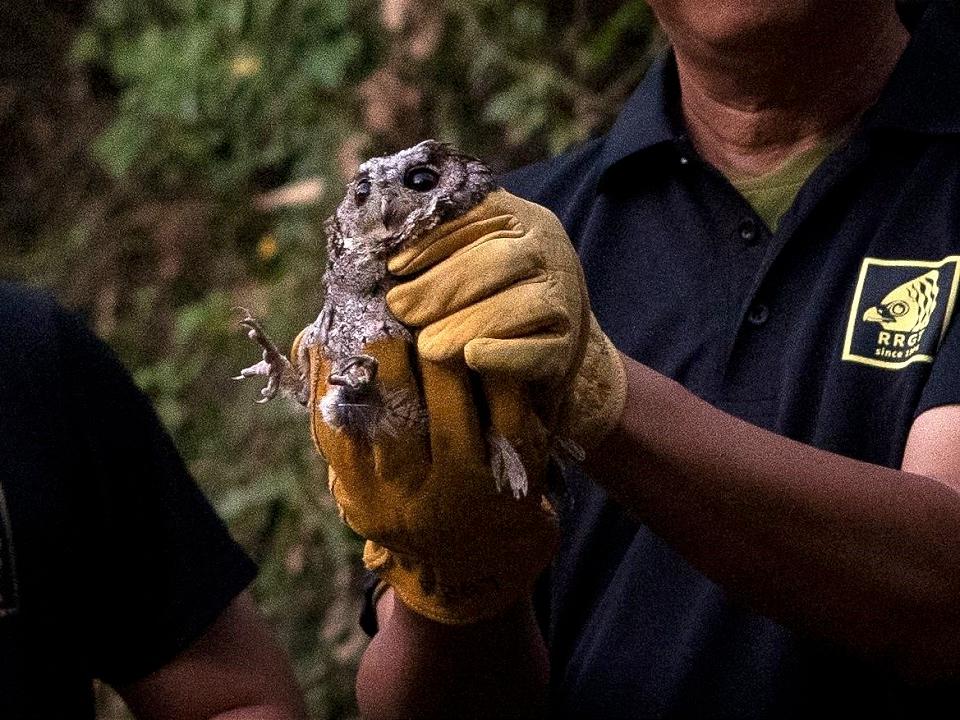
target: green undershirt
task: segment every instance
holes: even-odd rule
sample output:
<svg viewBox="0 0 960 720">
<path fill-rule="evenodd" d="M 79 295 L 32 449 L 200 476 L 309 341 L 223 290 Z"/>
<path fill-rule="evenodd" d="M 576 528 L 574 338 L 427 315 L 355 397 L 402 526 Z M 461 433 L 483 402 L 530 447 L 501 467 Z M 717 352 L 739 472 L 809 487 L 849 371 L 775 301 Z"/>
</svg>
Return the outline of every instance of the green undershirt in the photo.
<svg viewBox="0 0 960 720">
<path fill-rule="evenodd" d="M 775 231 L 781 218 L 790 207 L 804 183 L 825 158 L 839 145 L 842 138 L 835 136 L 825 140 L 820 144 L 790 158 L 776 170 L 757 177 L 731 177 L 730 181 L 752 207 L 757 214 L 771 230 Z"/>
</svg>

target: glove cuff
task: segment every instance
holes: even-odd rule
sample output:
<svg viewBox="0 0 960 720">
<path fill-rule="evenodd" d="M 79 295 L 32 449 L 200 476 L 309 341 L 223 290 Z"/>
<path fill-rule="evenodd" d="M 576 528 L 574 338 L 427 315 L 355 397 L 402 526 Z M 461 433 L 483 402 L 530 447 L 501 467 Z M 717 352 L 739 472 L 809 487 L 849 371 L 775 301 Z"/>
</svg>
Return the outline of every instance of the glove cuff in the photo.
<svg viewBox="0 0 960 720">
<path fill-rule="evenodd" d="M 524 598 L 530 597 L 536 580 L 555 554 L 559 541 L 559 532 L 555 514 L 547 502 L 543 499 L 543 511 L 535 522 L 535 527 L 519 530 L 513 539 L 505 539 L 499 546 L 487 548 L 479 558 L 474 552 L 464 556 L 444 554 L 428 560 L 388 549 L 373 541 L 366 541 L 363 557 L 364 564 L 393 588 L 395 593 L 405 605 L 415 612 L 439 623 L 450 625 L 465 625 L 496 617 Z"/>
<path fill-rule="evenodd" d="M 601 329 L 591 312 L 589 330 L 584 359 L 574 379 L 570 397 L 561 421 L 558 434 L 561 439 L 572 442 L 587 454 L 597 448 L 618 423 L 623 413 L 627 395 L 627 381 L 622 359 L 614 345 Z"/>
</svg>

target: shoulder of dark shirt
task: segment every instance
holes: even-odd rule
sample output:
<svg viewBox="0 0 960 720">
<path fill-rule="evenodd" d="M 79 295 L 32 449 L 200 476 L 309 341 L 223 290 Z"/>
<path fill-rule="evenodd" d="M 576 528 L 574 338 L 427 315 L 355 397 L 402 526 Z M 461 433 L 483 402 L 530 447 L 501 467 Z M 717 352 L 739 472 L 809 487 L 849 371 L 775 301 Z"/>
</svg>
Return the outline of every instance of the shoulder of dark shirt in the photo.
<svg viewBox="0 0 960 720">
<path fill-rule="evenodd" d="M 5 346 L 41 337 L 50 338 L 55 331 L 55 317 L 64 311 L 56 300 L 46 291 L 11 282 L 0 282 L 0 344 Z"/>
<path fill-rule="evenodd" d="M 603 147 L 605 136 L 599 136 L 556 157 L 513 170 L 499 177 L 498 182 L 509 192 L 547 207 L 560 217 L 570 233 L 574 218 L 571 213 L 579 198 L 591 198 L 595 194 L 599 175 L 599 162 Z"/>
<path fill-rule="evenodd" d="M 0 394 L 5 398 L 5 402 L 33 402 L 38 400 L 38 394 L 56 368 L 59 361 L 64 322 L 69 315 L 48 292 L 16 283 L 0 282 L 0 347 L 4 348 L 0 359 Z"/>
<path fill-rule="evenodd" d="M 120 386 L 132 382 L 122 365 L 108 345 L 99 339 L 79 315 L 67 309 L 47 291 L 19 283 L 0 282 L 0 347 L 4 348 L 0 361 L 0 397 L 11 411 L 15 408 L 21 412 L 45 405 L 51 409 L 60 407 L 76 391 L 93 392 L 99 382 L 105 392 L 120 392 Z"/>
</svg>

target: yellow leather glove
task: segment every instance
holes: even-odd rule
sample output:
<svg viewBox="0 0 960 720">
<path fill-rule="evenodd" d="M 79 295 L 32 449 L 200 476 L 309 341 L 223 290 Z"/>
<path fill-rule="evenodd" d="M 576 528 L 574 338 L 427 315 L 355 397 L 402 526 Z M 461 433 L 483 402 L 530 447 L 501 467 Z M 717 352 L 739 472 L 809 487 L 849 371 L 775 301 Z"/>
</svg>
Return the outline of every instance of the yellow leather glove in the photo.
<svg viewBox="0 0 960 720">
<path fill-rule="evenodd" d="M 379 360 L 377 379 L 384 394 L 400 391 L 422 396 L 428 417 L 427 435 L 412 430 L 378 438 L 374 444 L 330 428 L 323 420 L 317 402 L 326 393 L 330 364 L 316 346 L 309 349 L 311 428 L 316 447 L 330 464 L 329 485 L 346 523 L 367 540 L 363 562 L 391 586 L 406 605 L 426 617 L 448 624 L 464 624 L 495 616 L 531 593 L 535 580 L 556 551 L 559 535 L 556 516 L 544 498 L 547 450 L 546 432 L 530 411 L 518 385 L 509 383 L 481 383 L 480 390 L 463 362 L 417 362 L 415 349 L 398 338 L 369 344 L 363 351 Z M 515 498 L 511 492 L 496 489 L 478 406 L 486 408 L 485 420 L 515 447 L 526 469 L 529 489 L 525 497 Z M 299 358 L 297 339 L 290 357 Z"/>
<path fill-rule="evenodd" d="M 460 358 L 484 377 L 503 377 L 532 384 L 537 411 L 550 431 L 562 441 L 571 441 L 585 451 L 595 448 L 619 421 L 626 399 L 626 382 L 621 358 L 592 315 L 579 260 L 558 219 L 547 209 L 498 189 L 465 215 L 439 227 L 396 254 L 387 266 L 397 276 L 413 276 L 387 293 L 388 307 L 403 323 L 420 329 L 417 346 L 422 357 L 440 363 Z"/>
</svg>

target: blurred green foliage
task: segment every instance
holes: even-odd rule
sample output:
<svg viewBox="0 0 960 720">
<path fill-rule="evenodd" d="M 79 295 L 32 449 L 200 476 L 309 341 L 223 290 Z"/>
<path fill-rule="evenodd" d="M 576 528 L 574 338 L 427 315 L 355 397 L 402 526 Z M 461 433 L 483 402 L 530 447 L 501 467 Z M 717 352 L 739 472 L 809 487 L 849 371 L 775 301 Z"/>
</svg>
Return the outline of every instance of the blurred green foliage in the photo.
<svg viewBox="0 0 960 720">
<path fill-rule="evenodd" d="M 352 113 L 342 90 L 358 83 L 372 68 L 380 52 L 377 26 L 363 20 L 377 11 L 375 1 L 345 3 L 304 0 L 224 0 L 220 2 L 173 2 L 135 3 L 124 0 L 100 0 L 94 4 L 90 24 L 75 40 L 73 56 L 80 63 L 103 63 L 121 90 L 116 118 L 94 144 L 96 156 L 114 176 L 123 177 L 137 165 L 137 173 L 150 178 L 156 188 L 177 189 L 188 179 L 221 193 L 234 194 L 258 182 L 258 174 L 282 169 L 289 178 L 329 169 Z"/>
<path fill-rule="evenodd" d="M 242 305 L 264 320 L 273 337 L 289 339 L 318 312 L 323 253 L 322 220 L 336 204 L 344 182 L 363 158 L 433 136 L 452 142 L 501 170 L 559 152 L 607 126 L 662 42 L 643 1 L 551 3 L 541 0 L 455 2 L 296 0 L 92 0 L 68 16 L 53 9 L 31 20 L 46 40 L 31 51 L 46 54 L 34 75 L 25 75 L 0 107 L 0 122 L 15 150 L 0 203 L 0 265 L 5 275 L 52 288 L 66 303 L 82 311 L 116 349 L 153 401 L 196 476 L 236 534 L 262 566 L 255 593 L 293 659 L 315 718 L 342 718 L 354 715 L 353 674 L 365 641 L 356 624 L 360 585 L 359 541 L 341 524 L 326 495 L 325 470 L 311 448 L 304 415 L 281 401 L 255 406 L 258 386 L 227 379 L 258 358 L 236 323 Z"/>
</svg>

